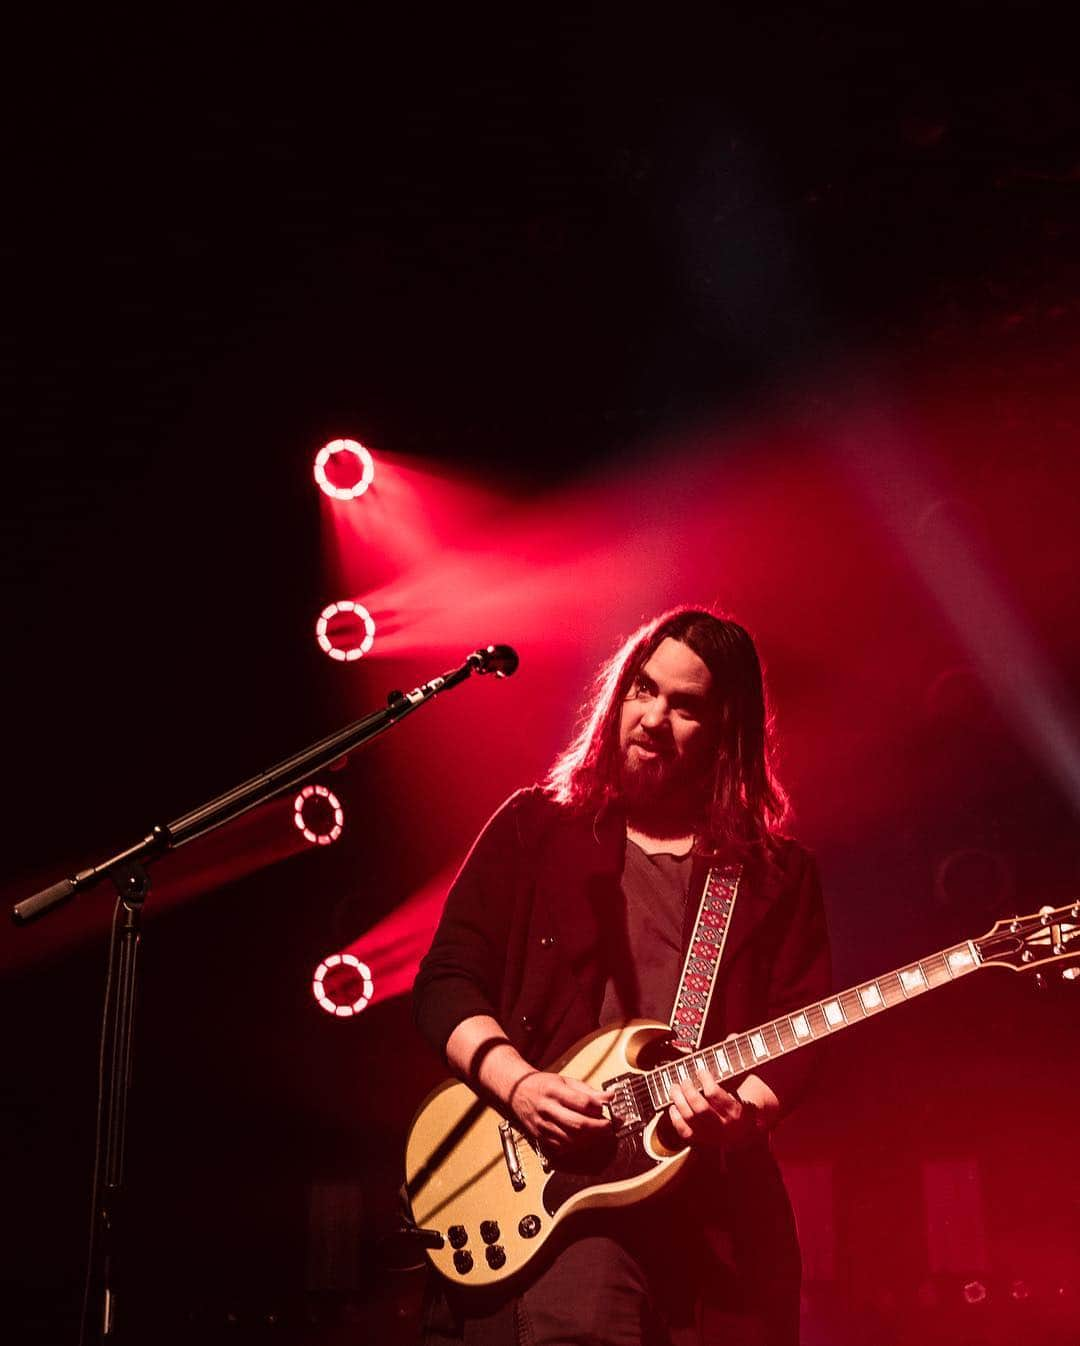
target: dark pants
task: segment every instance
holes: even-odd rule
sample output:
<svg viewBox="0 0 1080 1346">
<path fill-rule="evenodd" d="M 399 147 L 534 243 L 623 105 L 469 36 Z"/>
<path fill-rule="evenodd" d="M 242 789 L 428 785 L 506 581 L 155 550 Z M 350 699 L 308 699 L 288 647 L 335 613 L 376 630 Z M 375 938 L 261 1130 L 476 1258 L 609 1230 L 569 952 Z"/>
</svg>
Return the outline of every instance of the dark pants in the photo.
<svg viewBox="0 0 1080 1346">
<path fill-rule="evenodd" d="M 441 1282 L 431 1286 L 425 1317 L 424 1346 L 726 1346 L 798 1346 L 800 1259 L 786 1194 L 770 1156 L 768 1163 L 709 1187 L 708 1222 L 689 1203 L 703 1188 L 621 1212 L 585 1217 L 574 1226 L 575 1235 L 517 1296 L 491 1299 L 443 1292 Z"/>
<path fill-rule="evenodd" d="M 667 1278 L 654 1267 L 647 1270 L 623 1244 L 598 1236 L 584 1238 L 569 1246 L 538 1281 L 524 1292 L 516 1306 L 518 1341 L 515 1346 L 665 1346 L 701 1346 L 714 1342 L 727 1346 L 766 1346 L 764 1322 L 743 1303 L 737 1282 L 727 1267 L 715 1266 L 711 1285 L 693 1284 L 680 1267 Z"/>
</svg>

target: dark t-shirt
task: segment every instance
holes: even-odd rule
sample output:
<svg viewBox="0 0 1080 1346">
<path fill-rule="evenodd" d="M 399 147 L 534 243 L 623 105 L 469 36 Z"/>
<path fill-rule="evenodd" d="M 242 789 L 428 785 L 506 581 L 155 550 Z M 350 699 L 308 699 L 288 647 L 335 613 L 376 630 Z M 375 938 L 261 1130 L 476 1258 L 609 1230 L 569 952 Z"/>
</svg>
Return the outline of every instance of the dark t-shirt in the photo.
<svg viewBox="0 0 1080 1346">
<path fill-rule="evenodd" d="M 626 846 L 622 883 L 625 948 L 628 954 L 607 983 L 599 1017 L 599 1026 L 623 1019 L 642 1017 L 669 1022 L 684 957 L 682 946 L 683 923 L 693 860 L 692 853 L 680 857 L 669 853 L 648 854 L 630 839 Z"/>
<path fill-rule="evenodd" d="M 668 1330 L 692 1325 L 701 1238 L 695 1221 L 682 1219 L 668 1192 L 644 1208 L 595 1213 L 580 1227 L 580 1234 L 525 1291 L 517 1313 L 527 1325 L 523 1338 L 540 1343 L 588 1340 L 611 1346 L 639 1346 L 644 1341 L 668 1341 Z M 692 865 L 692 855 L 648 854 L 628 839 L 621 885 L 623 899 L 619 966 L 607 982 L 599 1018 L 600 1026 L 636 1016 L 669 1022 L 683 960 L 682 933 Z M 589 1286 L 587 1296 L 580 1293 L 581 1285 Z"/>
</svg>

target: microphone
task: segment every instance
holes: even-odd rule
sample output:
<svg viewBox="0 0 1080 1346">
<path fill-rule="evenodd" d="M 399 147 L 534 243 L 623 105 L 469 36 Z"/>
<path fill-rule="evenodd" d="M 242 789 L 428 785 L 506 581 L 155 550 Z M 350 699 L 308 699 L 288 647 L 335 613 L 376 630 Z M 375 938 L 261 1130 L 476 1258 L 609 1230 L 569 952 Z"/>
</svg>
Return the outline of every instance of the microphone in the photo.
<svg viewBox="0 0 1080 1346">
<path fill-rule="evenodd" d="M 500 678 L 511 676 L 519 667 L 519 658 L 515 650 L 508 645 L 498 644 L 479 649 L 469 655 L 466 662 L 481 674 L 494 673 Z"/>
</svg>

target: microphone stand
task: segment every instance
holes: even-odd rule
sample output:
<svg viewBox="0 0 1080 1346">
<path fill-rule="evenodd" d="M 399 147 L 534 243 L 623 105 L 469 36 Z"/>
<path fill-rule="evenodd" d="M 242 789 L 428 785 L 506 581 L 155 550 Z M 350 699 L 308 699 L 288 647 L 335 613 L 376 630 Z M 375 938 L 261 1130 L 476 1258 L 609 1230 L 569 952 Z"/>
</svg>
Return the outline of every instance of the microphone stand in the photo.
<svg viewBox="0 0 1080 1346">
<path fill-rule="evenodd" d="M 509 646 L 492 645 L 471 653 L 461 665 L 407 692 L 391 691 L 386 705 L 305 748 L 166 825 L 156 825 L 142 839 L 110 857 L 44 889 L 15 905 L 11 914 L 16 925 L 27 924 L 107 878 L 115 885 L 118 896 L 109 945 L 103 1027 L 87 1291 L 80 1329 L 80 1343 L 85 1339 L 92 1280 L 100 1282 L 100 1341 L 116 1342 L 115 1268 L 122 1217 L 124 1141 L 132 1067 L 137 961 L 143 906 L 150 889 L 148 866 L 158 857 L 216 829 L 283 792 L 381 734 L 441 692 L 454 688 L 474 673 L 508 677 L 518 668 L 518 656 Z"/>
</svg>

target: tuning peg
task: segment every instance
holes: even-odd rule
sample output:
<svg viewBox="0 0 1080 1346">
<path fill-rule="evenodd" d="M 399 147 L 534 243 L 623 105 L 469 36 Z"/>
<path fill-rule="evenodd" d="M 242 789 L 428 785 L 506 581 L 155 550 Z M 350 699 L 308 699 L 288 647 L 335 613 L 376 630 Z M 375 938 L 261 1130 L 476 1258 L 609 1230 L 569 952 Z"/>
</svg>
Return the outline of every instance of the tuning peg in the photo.
<svg viewBox="0 0 1080 1346">
<path fill-rule="evenodd" d="M 1054 907 L 1047 905 L 1040 908 L 1039 912 L 1041 924 L 1048 925 L 1054 912 Z"/>
<path fill-rule="evenodd" d="M 1062 980 L 1073 981 L 1080 980 L 1080 966 L 1075 965 L 1067 968 L 1062 971 Z"/>
<path fill-rule="evenodd" d="M 1043 992 L 1048 989 L 1048 983 L 1046 977 L 1041 971 L 1034 975 L 1033 982 L 1034 986 L 1037 991 Z"/>
</svg>

